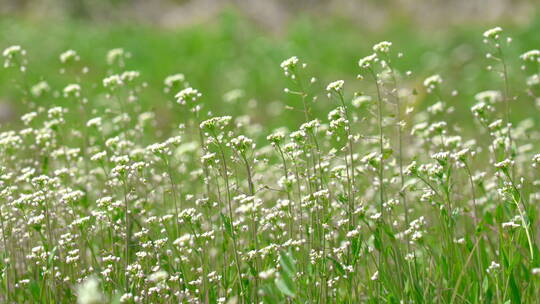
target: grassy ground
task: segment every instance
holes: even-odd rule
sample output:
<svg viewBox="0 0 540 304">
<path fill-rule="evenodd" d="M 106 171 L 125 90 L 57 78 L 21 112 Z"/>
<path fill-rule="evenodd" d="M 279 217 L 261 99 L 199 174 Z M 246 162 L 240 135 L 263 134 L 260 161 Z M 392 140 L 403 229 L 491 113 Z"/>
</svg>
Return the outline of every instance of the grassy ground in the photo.
<svg viewBox="0 0 540 304">
<path fill-rule="evenodd" d="M 540 293 L 540 258 L 537 215 L 540 198 L 540 132 L 538 127 L 540 52 L 539 21 L 526 26 L 491 29 L 470 25 L 435 32 L 398 22 L 376 33 L 363 31 L 349 21 L 336 19 L 320 21 L 300 16 L 282 36 L 265 33 L 229 11 L 212 23 L 171 31 L 141 26 L 101 25 L 1 20 L 0 45 L 6 46 L 0 78 L 1 102 L 14 112 L 2 125 L 0 140 L 0 302 L 11 303 L 463 303 L 536 303 Z M 164 83 L 168 74 L 185 73 L 174 82 Z"/>
</svg>

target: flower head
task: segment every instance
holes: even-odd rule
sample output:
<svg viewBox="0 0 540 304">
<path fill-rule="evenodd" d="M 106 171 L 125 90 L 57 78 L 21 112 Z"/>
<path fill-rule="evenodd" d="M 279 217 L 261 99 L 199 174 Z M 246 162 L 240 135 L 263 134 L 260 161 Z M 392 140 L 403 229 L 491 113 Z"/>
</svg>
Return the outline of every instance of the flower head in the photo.
<svg viewBox="0 0 540 304">
<path fill-rule="evenodd" d="M 503 30 L 502 29 L 501 27 L 495 27 L 485 31 L 483 34 L 484 37 L 488 39 L 498 39 Z"/>
<path fill-rule="evenodd" d="M 189 102 L 195 102 L 203 95 L 198 90 L 190 87 L 187 88 L 182 90 L 175 95 L 176 98 L 178 103 L 183 105 Z"/>
<path fill-rule="evenodd" d="M 392 45 L 392 43 L 387 41 L 383 41 L 373 46 L 373 51 L 377 53 L 389 53 L 390 49 L 390 48 Z"/>
<path fill-rule="evenodd" d="M 331 83 L 327 85 L 326 90 L 329 92 L 341 92 L 343 88 L 344 82 L 343 80 L 336 80 L 338 81 L 331 82 Z"/>
</svg>

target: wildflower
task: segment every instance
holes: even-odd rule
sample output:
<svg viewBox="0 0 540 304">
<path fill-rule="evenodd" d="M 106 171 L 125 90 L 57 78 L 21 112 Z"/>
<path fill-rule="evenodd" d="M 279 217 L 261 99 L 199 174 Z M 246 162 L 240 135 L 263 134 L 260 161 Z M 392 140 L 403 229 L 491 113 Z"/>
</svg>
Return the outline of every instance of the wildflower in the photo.
<svg viewBox="0 0 540 304">
<path fill-rule="evenodd" d="M 498 269 L 500 269 L 500 264 L 499 264 L 494 261 L 492 261 L 490 265 L 487 270 L 486 270 L 488 274 L 491 274 L 497 272 Z"/>
<path fill-rule="evenodd" d="M 87 121 L 86 126 L 89 127 L 98 127 L 102 125 L 102 118 L 100 117 L 95 117 L 97 118 L 93 118 Z"/>
<path fill-rule="evenodd" d="M 330 92 L 337 92 L 337 93 L 341 92 L 343 88 L 344 82 L 343 80 L 336 80 L 338 81 L 331 82 L 326 88 L 327 91 Z"/>
<path fill-rule="evenodd" d="M 418 172 L 418 166 L 416 162 L 417 161 L 413 161 L 410 165 L 405 168 L 404 173 L 409 176 L 414 175 Z"/>
<path fill-rule="evenodd" d="M 64 95 L 66 98 L 69 97 L 78 97 L 80 96 L 81 86 L 78 84 L 68 84 L 63 90 Z"/>
<path fill-rule="evenodd" d="M 26 114 L 25 113 L 22 117 L 21 115 L 21 119 L 25 125 L 29 125 L 34 118 L 37 117 L 38 114 L 35 112 L 31 112 Z"/>
<path fill-rule="evenodd" d="M 108 51 L 107 56 L 107 63 L 110 65 L 112 65 L 116 63 L 118 61 L 121 66 L 123 58 L 127 56 L 126 52 L 121 48 L 116 48 Z"/>
<path fill-rule="evenodd" d="M 51 90 L 47 82 L 45 81 L 41 81 L 36 84 L 37 85 L 32 86 L 31 91 L 32 95 L 36 97 L 40 97 L 45 93 Z"/>
<path fill-rule="evenodd" d="M 502 223 L 502 227 L 505 228 L 517 228 L 521 226 L 513 221 L 509 221 L 511 222 L 506 222 Z"/>
<path fill-rule="evenodd" d="M 539 164 L 540 166 L 540 154 L 535 154 L 532 159 L 533 163 L 532 166 L 536 168 Z"/>
<path fill-rule="evenodd" d="M 352 105 L 356 108 L 360 108 L 372 102 L 372 97 L 370 96 L 365 95 L 361 95 L 356 97 L 352 100 Z"/>
<path fill-rule="evenodd" d="M 241 153 L 244 153 L 247 149 L 252 148 L 254 148 L 254 144 L 252 140 L 242 135 L 239 136 L 231 140 L 231 143 L 234 148 Z"/>
<path fill-rule="evenodd" d="M 494 39 L 494 40 L 499 38 L 499 36 L 502 32 L 503 31 L 501 27 L 495 27 L 485 31 L 483 34 L 484 37 L 488 39 Z"/>
<path fill-rule="evenodd" d="M 525 52 L 519 57 L 524 61 L 536 62 L 540 62 L 540 50 L 536 49 Z"/>
<path fill-rule="evenodd" d="M 140 72 L 136 71 L 124 71 L 120 76 L 121 80 L 124 82 L 131 82 L 133 81 L 140 76 Z"/>
<path fill-rule="evenodd" d="M 372 54 L 360 59 L 358 63 L 358 65 L 362 68 L 367 69 L 371 67 L 373 63 L 377 61 L 377 56 L 374 52 L 374 54 Z"/>
<path fill-rule="evenodd" d="M 182 90 L 175 95 L 177 99 L 177 103 L 183 105 L 189 102 L 196 102 L 202 95 L 198 90 L 190 87 L 187 88 Z"/>
<path fill-rule="evenodd" d="M 127 303 L 133 299 L 133 294 L 129 293 L 127 293 L 123 294 L 120 298 L 120 303 Z"/>
<path fill-rule="evenodd" d="M 101 293 L 98 280 L 94 277 L 90 277 L 77 287 L 77 304 L 104 304 L 105 302 L 104 296 Z"/>
<path fill-rule="evenodd" d="M 482 101 L 487 102 L 491 104 L 493 104 L 497 102 L 502 100 L 502 96 L 500 92 L 499 91 L 491 90 L 487 90 L 489 91 L 484 91 L 480 92 L 475 95 L 475 99 L 480 102 Z"/>
<path fill-rule="evenodd" d="M 230 122 L 232 118 L 231 116 L 222 116 L 220 117 L 214 117 L 209 119 L 202 122 L 201 121 L 200 128 L 203 129 L 207 129 L 212 131 L 215 130 L 221 130 L 225 128 Z"/>
<path fill-rule="evenodd" d="M 527 78 L 526 82 L 528 87 L 536 86 L 540 84 L 540 74 L 534 74 Z"/>
<path fill-rule="evenodd" d="M 502 161 L 494 164 L 495 167 L 502 170 L 507 169 L 512 166 L 514 165 L 514 161 L 510 159 L 506 159 Z"/>
<path fill-rule="evenodd" d="M 276 269 L 272 268 L 267 270 L 266 270 L 259 273 L 259 277 L 264 280 L 273 277 L 276 272 Z"/>
<path fill-rule="evenodd" d="M 15 60 L 16 60 L 18 56 L 24 56 L 26 55 L 26 51 L 19 45 L 14 45 L 4 49 L 4 50 L 2 54 L 4 58 L 4 67 L 6 68 L 11 67 L 15 65 Z"/>
<path fill-rule="evenodd" d="M 184 83 L 185 79 L 185 78 L 184 74 L 180 74 L 182 73 L 178 74 L 171 75 L 165 78 L 164 82 L 165 86 L 170 88 L 178 84 L 180 84 Z"/>
<path fill-rule="evenodd" d="M 115 88 L 121 87 L 124 83 L 122 78 L 121 75 L 114 74 L 103 79 L 103 86 L 112 90 L 117 89 Z"/>
<path fill-rule="evenodd" d="M 440 75 L 438 74 L 436 74 L 426 78 L 423 83 L 423 84 L 428 90 L 428 92 L 430 92 L 435 89 L 438 85 L 440 85 L 443 81 Z"/>
<path fill-rule="evenodd" d="M 152 282 L 160 282 L 164 281 L 168 278 L 168 274 L 166 271 L 160 270 L 153 273 L 149 276 L 149 280 Z"/>
<path fill-rule="evenodd" d="M 68 50 L 64 52 L 59 56 L 60 61 L 65 64 L 66 63 L 73 61 L 77 61 L 79 60 L 79 56 L 77 55 L 76 51 L 72 50 Z"/>
<path fill-rule="evenodd" d="M 284 71 L 286 73 L 294 69 L 297 65 L 299 61 L 299 59 L 295 56 L 293 56 L 283 61 L 280 65 L 281 67 Z"/>
<path fill-rule="evenodd" d="M 285 136 L 282 131 L 281 133 L 279 131 L 267 136 L 267 140 L 273 144 L 278 145 L 282 143 L 285 137 Z"/>
<path fill-rule="evenodd" d="M 392 45 L 392 43 L 387 41 L 383 41 L 373 46 L 373 51 L 379 53 L 389 53 L 390 48 Z"/>
</svg>

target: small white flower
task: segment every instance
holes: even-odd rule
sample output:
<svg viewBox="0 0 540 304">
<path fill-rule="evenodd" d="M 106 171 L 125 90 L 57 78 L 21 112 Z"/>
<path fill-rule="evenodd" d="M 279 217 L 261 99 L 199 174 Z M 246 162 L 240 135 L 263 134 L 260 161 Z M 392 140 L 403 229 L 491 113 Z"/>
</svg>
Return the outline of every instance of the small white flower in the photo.
<svg viewBox="0 0 540 304">
<path fill-rule="evenodd" d="M 114 74 L 103 79 L 103 85 L 105 88 L 109 88 L 112 90 L 113 90 L 123 85 L 124 83 L 122 78 L 121 75 Z"/>
<path fill-rule="evenodd" d="M 164 81 L 164 84 L 168 87 L 172 87 L 177 84 L 182 84 L 185 80 L 185 78 L 184 74 L 178 73 L 180 74 L 176 74 L 168 76 Z"/>
<path fill-rule="evenodd" d="M 428 88 L 428 90 L 432 90 L 436 87 L 443 82 L 443 81 L 440 75 L 438 74 L 436 74 L 426 78 L 423 83 L 426 88 Z"/>
<path fill-rule="evenodd" d="M 525 52 L 520 57 L 523 61 L 540 62 L 540 50 L 536 49 Z"/>
<path fill-rule="evenodd" d="M 492 261 L 490 265 L 487 270 L 486 270 L 488 274 L 495 273 L 499 268 L 500 270 L 500 264 L 499 264 L 494 261 Z"/>
<path fill-rule="evenodd" d="M 374 53 L 372 54 L 360 59 L 358 63 L 358 64 L 360 67 L 365 69 L 370 68 L 373 63 L 377 61 L 377 55 Z"/>
<path fill-rule="evenodd" d="M 498 39 L 500 34 L 501 34 L 503 30 L 502 29 L 501 27 L 494 27 L 494 28 L 487 30 L 483 33 L 483 35 L 485 38 L 492 39 Z"/>
<path fill-rule="evenodd" d="M 190 87 L 187 88 L 182 90 L 175 95 L 176 98 L 178 103 L 183 105 L 189 102 L 192 103 L 192 102 L 196 102 L 202 95 L 198 90 Z"/>
<path fill-rule="evenodd" d="M 51 90 L 47 82 L 45 81 L 41 81 L 36 84 L 37 85 L 32 86 L 31 91 L 32 95 L 36 97 L 40 97 L 45 93 Z"/>
<path fill-rule="evenodd" d="M 327 85 L 326 90 L 329 92 L 338 92 L 342 91 L 344 83 L 344 81 L 342 80 L 336 80 L 338 81 L 331 82 L 331 83 Z"/>
<path fill-rule="evenodd" d="M 168 274 L 166 271 L 160 270 L 153 273 L 149 276 L 149 280 L 152 282 L 159 282 L 167 280 L 168 276 Z"/>
<path fill-rule="evenodd" d="M 296 67 L 299 61 L 298 57 L 297 56 L 293 56 L 283 61 L 280 65 L 282 69 L 286 72 Z"/>
<path fill-rule="evenodd" d="M 373 46 L 373 50 L 374 52 L 383 53 L 389 53 L 390 48 L 392 45 L 392 43 L 387 41 L 383 41 Z"/>
<path fill-rule="evenodd" d="M 77 61 L 79 60 L 79 56 L 77 55 L 76 51 L 72 50 L 67 50 L 61 54 L 59 58 L 62 63 L 67 63 L 71 61 Z"/>
<path fill-rule="evenodd" d="M 102 304 L 106 302 L 99 288 L 99 284 L 98 280 L 94 277 L 90 277 L 77 287 L 77 304 Z"/>
<path fill-rule="evenodd" d="M 78 84 L 68 84 L 63 90 L 64 96 L 67 97 L 72 97 L 70 96 L 78 97 L 80 96 L 81 86 Z"/>
<path fill-rule="evenodd" d="M 119 62 L 121 65 L 122 63 L 123 58 L 127 56 L 126 52 L 121 48 L 114 48 L 116 49 L 111 49 L 107 54 L 107 62 L 109 65 L 113 65 L 117 62 Z"/>
</svg>

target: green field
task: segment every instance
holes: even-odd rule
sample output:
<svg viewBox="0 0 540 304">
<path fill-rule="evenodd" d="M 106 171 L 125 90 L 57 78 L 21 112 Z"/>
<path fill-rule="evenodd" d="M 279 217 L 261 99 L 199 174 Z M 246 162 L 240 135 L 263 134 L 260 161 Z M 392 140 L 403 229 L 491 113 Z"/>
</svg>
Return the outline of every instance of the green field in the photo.
<svg viewBox="0 0 540 304">
<path fill-rule="evenodd" d="M 279 32 L 271 31 L 229 7 L 212 20 L 172 29 L 133 22 L 94 22 L 87 20 L 29 18 L 15 15 L 0 19 L 0 135 L 0 303 L 505 303 L 536 303 L 540 293 L 539 208 L 540 184 L 540 17 L 523 24 L 504 20 L 496 24 L 469 21 L 457 26 L 422 26 L 408 18 L 397 18 L 374 30 L 346 17 L 299 14 Z"/>
</svg>

